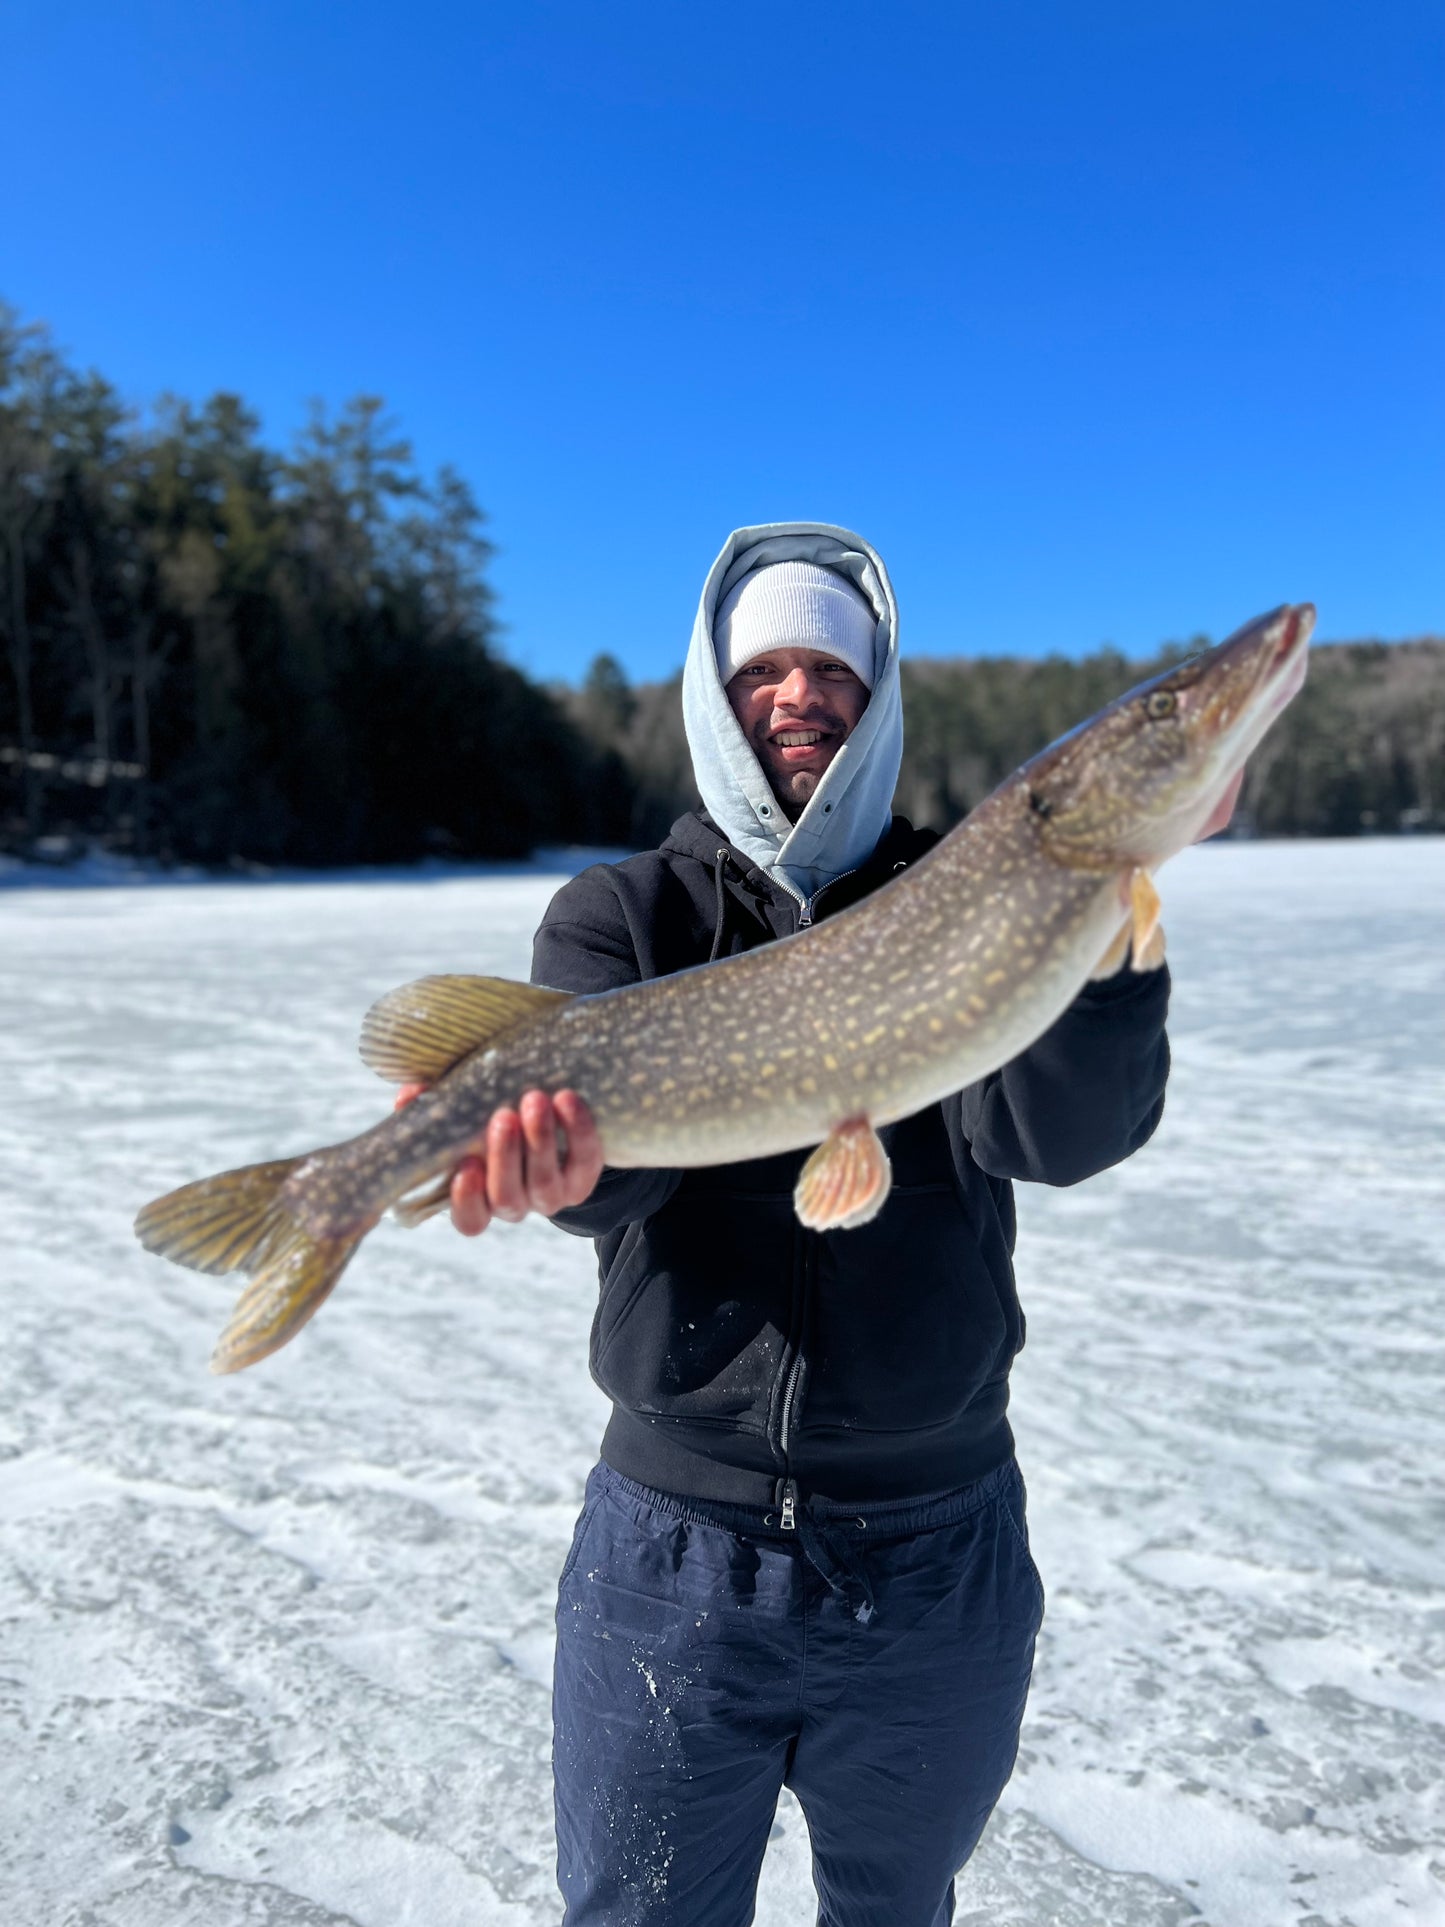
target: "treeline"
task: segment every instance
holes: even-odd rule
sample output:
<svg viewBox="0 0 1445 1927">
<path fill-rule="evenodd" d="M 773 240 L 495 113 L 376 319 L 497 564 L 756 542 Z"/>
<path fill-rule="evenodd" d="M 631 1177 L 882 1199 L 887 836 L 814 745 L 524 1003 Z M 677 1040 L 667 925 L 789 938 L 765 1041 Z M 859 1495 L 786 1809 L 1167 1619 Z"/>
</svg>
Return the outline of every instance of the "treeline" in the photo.
<svg viewBox="0 0 1445 1927">
<path fill-rule="evenodd" d="M 612 658 L 597 658 L 580 689 L 540 688 L 498 655 L 481 514 L 465 483 L 448 469 L 426 479 L 372 397 L 314 417 L 285 453 L 264 446 L 256 417 L 233 395 L 199 406 L 171 400 L 141 423 L 102 377 L 74 370 L 44 333 L 0 307 L 0 853 L 59 858 L 96 846 L 165 862 L 322 865 L 522 854 L 545 842 L 648 846 L 695 800 L 676 679 L 631 686 Z M 1308 685 L 1252 760 L 1239 821 L 1266 835 L 1445 829 L 1445 642 L 1318 647 Z M 1175 647 L 1143 665 L 1106 650 L 1082 661 L 924 660 L 905 664 L 906 750 L 897 806 L 918 821 L 948 826 L 1036 749 L 1184 650 Z"/>
<path fill-rule="evenodd" d="M 1316 645 L 1306 686 L 1252 757 L 1235 822 L 1237 834 L 1328 836 L 1445 829 L 1445 640 Z M 1034 752 L 1127 689 L 1208 642 L 1201 636 L 1188 645 L 1167 646 L 1145 663 L 1106 649 L 1082 660 L 989 658 L 904 661 L 905 751 L 895 807 L 918 823 L 948 828 Z M 654 843 L 694 798 L 680 709 L 680 678 L 630 688 L 613 658 L 600 657 L 580 689 L 566 697 L 571 716 L 600 752 L 615 755 L 625 775 L 631 808 L 625 841 L 639 847 Z"/>
<path fill-rule="evenodd" d="M 45 856 L 97 845 L 166 861 L 316 865 L 407 860 L 429 853 L 516 856 L 547 840 L 616 841 L 629 812 L 620 770 L 569 718 L 562 703 L 499 658 L 484 571 L 489 552 L 476 502 L 454 472 L 423 479 L 374 398 L 358 398 L 333 417 L 319 411 L 285 454 L 262 444 L 257 419 L 236 396 L 219 395 L 201 408 L 173 400 L 142 425 L 103 378 L 71 368 L 43 332 L 0 310 L 0 851 Z"/>
<path fill-rule="evenodd" d="M 1307 683 L 1251 757 L 1236 817 L 1237 830 L 1267 836 L 1335 836 L 1445 828 L 1445 640 L 1407 643 L 1338 643 L 1313 646 Z M 1144 664 L 1105 650 L 1081 661 L 922 661 L 904 666 L 905 754 L 898 806 L 917 820 L 941 824 L 956 821 L 1026 757 L 1118 694 L 1189 652 L 1172 646 Z"/>
</svg>

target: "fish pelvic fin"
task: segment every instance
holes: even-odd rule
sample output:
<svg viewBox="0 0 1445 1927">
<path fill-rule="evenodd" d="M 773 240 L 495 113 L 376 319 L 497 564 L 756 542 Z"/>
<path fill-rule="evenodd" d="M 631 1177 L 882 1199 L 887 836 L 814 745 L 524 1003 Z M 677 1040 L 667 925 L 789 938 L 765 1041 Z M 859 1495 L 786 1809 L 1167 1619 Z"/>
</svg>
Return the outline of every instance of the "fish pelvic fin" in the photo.
<svg viewBox="0 0 1445 1927">
<path fill-rule="evenodd" d="M 802 1224 L 811 1230 L 850 1229 L 868 1222 L 881 1210 L 892 1184 L 891 1164 L 881 1141 L 867 1118 L 859 1117 L 842 1122 L 812 1154 L 801 1171 L 794 1194 L 795 1213 Z"/>
<path fill-rule="evenodd" d="M 365 1015 L 360 1042 L 361 1060 L 378 1075 L 394 1083 L 433 1083 L 465 1056 L 548 1009 L 571 1000 L 571 994 L 498 978 L 462 975 L 439 975 L 421 979 L 385 994 Z"/>
<path fill-rule="evenodd" d="M 189 1184 L 146 1205 L 135 1221 L 136 1233 L 145 1249 L 195 1270 L 215 1275 L 240 1272 L 251 1276 L 214 1351 L 210 1369 L 223 1374 L 240 1370 L 283 1346 L 319 1308 L 374 1220 L 352 1233 L 330 1238 L 313 1236 L 289 1211 L 280 1194 L 288 1178 L 307 1158 L 301 1157 L 245 1167 Z"/>
</svg>

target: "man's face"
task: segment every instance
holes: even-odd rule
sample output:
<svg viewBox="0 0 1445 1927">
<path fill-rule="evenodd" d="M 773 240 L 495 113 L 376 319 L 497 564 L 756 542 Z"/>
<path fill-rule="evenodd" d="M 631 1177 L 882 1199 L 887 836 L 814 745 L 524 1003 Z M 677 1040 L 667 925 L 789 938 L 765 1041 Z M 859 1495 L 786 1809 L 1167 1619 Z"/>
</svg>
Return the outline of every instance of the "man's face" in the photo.
<svg viewBox="0 0 1445 1927">
<path fill-rule="evenodd" d="M 835 755 L 861 719 L 871 692 L 847 665 L 821 651 L 788 647 L 761 655 L 743 665 L 726 686 L 726 694 L 744 735 L 759 762 L 781 807 L 793 821 L 799 816 Z"/>
</svg>

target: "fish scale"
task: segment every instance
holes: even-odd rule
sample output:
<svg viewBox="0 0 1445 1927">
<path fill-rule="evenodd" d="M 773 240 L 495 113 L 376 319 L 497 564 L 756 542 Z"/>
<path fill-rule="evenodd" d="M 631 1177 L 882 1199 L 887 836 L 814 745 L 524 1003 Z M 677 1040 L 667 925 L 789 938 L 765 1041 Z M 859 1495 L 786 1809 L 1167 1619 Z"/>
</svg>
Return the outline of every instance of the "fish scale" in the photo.
<svg viewBox="0 0 1445 1927">
<path fill-rule="evenodd" d="M 885 1204 L 891 1175 L 877 1130 L 1002 1067 L 1050 1026 L 1093 974 L 1157 967 L 1163 955 L 1151 871 L 1198 836 L 1246 756 L 1302 683 L 1313 609 L 1284 607 L 1124 696 L 1023 765 L 916 865 L 858 904 L 794 936 L 732 958 L 580 998 L 492 979 L 432 978 L 388 994 L 366 1016 L 362 1057 L 384 1077 L 434 1086 L 413 1103 L 347 1144 L 189 1184 L 142 1210 L 136 1228 L 147 1248 L 197 1268 L 251 1276 L 213 1359 L 214 1369 L 237 1370 L 284 1344 L 327 1296 L 356 1247 L 389 1206 L 410 1224 L 444 1206 L 451 1171 L 481 1140 L 491 1115 L 532 1089 L 576 1092 L 589 1106 L 609 1166 L 674 1168 L 733 1162 L 818 1145 L 798 1181 L 797 1215 L 814 1230 L 863 1224 Z"/>
<path fill-rule="evenodd" d="M 405 1167 L 418 1183 L 449 1153 L 453 1163 L 477 1137 L 477 1121 L 530 1088 L 577 1090 L 594 1114 L 607 1163 L 618 1168 L 726 1163 L 817 1143 L 846 1118 L 864 1113 L 876 1124 L 892 1122 L 963 1086 L 1014 1055 L 1066 1008 L 1122 918 L 1116 880 L 1055 868 L 1047 891 L 1034 884 L 1021 902 L 998 888 L 1001 848 L 1026 849 L 1037 823 L 1013 784 L 971 819 L 970 835 L 947 840 L 889 886 L 846 913 L 763 950 L 572 1002 L 554 1018 L 541 1017 L 458 1068 L 439 1092 L 353 1142 L 354 1171 L 365 1187 Z M 332 1236 L 351 1227 L 344 1208 L 334 1216 L 308 1210 L 308 1222 Z M 963 904 L 962 915 L 944 914 L 943 904 Z"/>
</svg>

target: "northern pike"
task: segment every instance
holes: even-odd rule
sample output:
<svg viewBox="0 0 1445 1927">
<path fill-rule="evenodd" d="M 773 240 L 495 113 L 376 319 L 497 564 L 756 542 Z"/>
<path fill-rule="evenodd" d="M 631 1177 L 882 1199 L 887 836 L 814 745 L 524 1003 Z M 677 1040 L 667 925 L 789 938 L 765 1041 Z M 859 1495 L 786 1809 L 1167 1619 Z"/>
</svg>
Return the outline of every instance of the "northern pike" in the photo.
<svg viewBox="0 0 1445 1927">
<path fill-rule="evenodd" d="M 361 1058 L 384 1079 L 430 1086 L 414 1103 L 347 1143 L 193 1182 L 144 1207 L 135 1226 L 145 1248 L 200 1271 L 250 1277 L 211 1359 L 216 1372 L 241 1370 L 285 1344 L 321 1305 L 359 1244 L 389 1207 L 408 1225 L 444 1208 L 451 1172 L 480 1143 L 491 1114 L 529 1089 L 576 1091 L 592 1110 L 608 1166 L 677 1168 L 726 1163 L 815 1146 L 794 1194 L 799 1221 L 817 1231 L 867 1223 L 885 1203 L 892 1175 L 877 1131 L 1002 1067 L 1050 1027 L 1091 977 L 1159 967 L 1164 953 L 1152 871 L 1198 837 L 1251 750 L 1303 683 L 1314 608 L 1286 606 L 1125 694 L 1015 771 L 912 868 L 834 918 L 758 950 L 599 994 L 577 995 L 487 977 L 435 976 L 390 992 L 364 1018 Z"/>
</svg>

